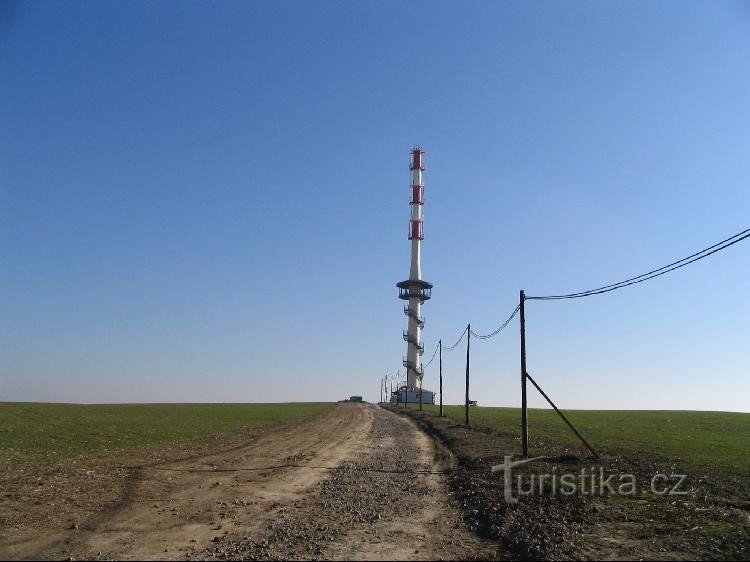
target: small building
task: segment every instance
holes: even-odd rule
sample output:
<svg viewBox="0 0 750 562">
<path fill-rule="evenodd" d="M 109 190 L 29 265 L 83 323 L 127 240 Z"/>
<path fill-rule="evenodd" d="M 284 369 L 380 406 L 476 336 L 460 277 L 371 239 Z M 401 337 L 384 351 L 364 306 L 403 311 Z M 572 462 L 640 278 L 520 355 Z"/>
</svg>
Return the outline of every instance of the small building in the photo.
<svg viewBox="0 0 750 562">
<path fill-rule="evenodd" d="M 351 396 L 349 400 L 351 402 L 363 402 L 363 400 L 362 396 Z"/>
<path fill-rule="evenodd" d="M 428 390 L 408 389 L 402 386 L 399 390 L 394 390 L 390 397 L 390 403 L 405 403 L 420 404 L 420 393 L 421 395 L 421 404 L 434 404 L 434 392 Z"/>
</svg>

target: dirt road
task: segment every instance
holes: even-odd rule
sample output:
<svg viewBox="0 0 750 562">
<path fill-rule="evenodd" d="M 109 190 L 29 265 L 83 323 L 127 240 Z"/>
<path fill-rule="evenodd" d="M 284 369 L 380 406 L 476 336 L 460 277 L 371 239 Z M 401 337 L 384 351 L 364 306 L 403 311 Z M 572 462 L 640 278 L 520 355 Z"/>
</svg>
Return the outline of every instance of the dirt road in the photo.
<svg viewBox="0 0 750 562">
<path fill-rule="evenodd" d="M 142 468 L 127 497 L 116 508 L 98 514 L 54 543 L 40 542 L 41 550 L 23 552 L 28 556 L 49 558 L 140 559 L 485 559 L 494 556 L 494 545 L 483 542 L 464 528 L 458 511 L 451 506 L 443 472 L 452 466 L 450 457 L 411 422 L 372 405 L 342 404 L 311 423 L 268 433 L 251 443 L 201 458 Z"/>
</svg>

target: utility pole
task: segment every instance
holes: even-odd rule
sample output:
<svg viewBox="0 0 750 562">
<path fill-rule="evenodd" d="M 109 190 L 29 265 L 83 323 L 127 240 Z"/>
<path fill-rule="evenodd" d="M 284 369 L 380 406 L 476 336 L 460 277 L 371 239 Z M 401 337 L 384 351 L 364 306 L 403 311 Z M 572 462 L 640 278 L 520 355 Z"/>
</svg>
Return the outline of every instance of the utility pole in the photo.
<svg viewBox="0 0 750 562">
<path fill-rule="evenodd" d="M 419 410 L 422 411 L 422 405 L 423 407 L 422 398 L 422 383 L 423 375 L 421 376 L 419 380 Z"/>
<path fill-rule="evenodd" d="M 440 398 L 440 417 L 443 417 L 443 389 L 442 366 L 442 341 L 440 338 L 439 343 L 439 364 Z"/>
<path fill-rule="evenodd" d="M 408 408 L 408 382 L 403 388 L 405 389 L 404 392 L 404 408 Z M 397 386 L 399 387 L 399 392 L 401 392 L 400 382 L 401 381 L 397 382 Z M 398 373 L 400 380 L 400 370 Z M 407 370 L 407 377 L 408 375 L 408 368 Z"/>
<path fill-rule="evenodd" d="M 469 392 L 470 386 L 470 335 L 471 337 L 470 322 L 467 326 L 467 341 L 466 364 L 465 396 L 465 423 L 468 428 L 469 425 L 469 406 L 470 396 Z"/>
<path fill-rule="evenodd" d="M 525 328 L 525 292 L 521 289 L 519 298 L 520 316 L 520 350 L 522 402 L 522 454 L 524 458 L 528 458 L 528 429 L 526 375 L 526 351 Z"/>
</svg>

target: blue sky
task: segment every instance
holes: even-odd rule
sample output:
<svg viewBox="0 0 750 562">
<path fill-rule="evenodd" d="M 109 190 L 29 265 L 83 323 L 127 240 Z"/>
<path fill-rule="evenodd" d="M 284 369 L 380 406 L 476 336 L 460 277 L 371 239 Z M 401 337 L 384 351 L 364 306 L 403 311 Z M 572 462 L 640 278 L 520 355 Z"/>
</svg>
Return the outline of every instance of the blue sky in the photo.
<svg viewBox="0 0 750 562">
<path fill-rule="evenodd" d="M 409 2 L 4 2 L 0 13 L 0 400 L 92 402 L 333 400 L 356 393 L 376 400 L 379 378 L 400 368 L 405 320 L 394 283 L 408 277 L 408 150 L 420 143 L 427 152 L 423 277 L 435 284 L 424 334 L 429 355 L 439 336 L 452 343 L 469 320 L 479 333 L 495 329 L 516 305 L 519 288 L 533 295 L 577 291 L 617 281 L 672 261 L 750 226 L 750 8 L 741 2 L 673 2 Z M 665 277 L 609 294 L 573 301 L 528 303 L 528 369 L 561 407 L 750 410 L 748 342 L 750 247 L 746 242 Z M 487 406 L 519 404 L 518 332 L 516 323 L 497 338 L 472 345 L 472 397 Z M 445 354 L 446 402 L 462 401 L 463 351 Z M 427 370 L 426 386 L 436 387 L 436 362 Z M 532 391 L 530 405 L 543 405 Z"/>
</svg>

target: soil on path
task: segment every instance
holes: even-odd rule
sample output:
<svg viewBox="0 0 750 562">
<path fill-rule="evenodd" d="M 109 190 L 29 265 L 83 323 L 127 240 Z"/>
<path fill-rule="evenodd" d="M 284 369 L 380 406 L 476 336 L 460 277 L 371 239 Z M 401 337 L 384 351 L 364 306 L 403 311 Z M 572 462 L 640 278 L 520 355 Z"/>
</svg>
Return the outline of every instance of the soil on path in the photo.
<svg viewBox="0 0 750 562">
<path fill-rule="evenodd" d="M 312 490 L 278 511 L 254 536 L 238 532 L 216 538 L 210 548 L 192 553 L 191 558 L 250 559 L 398 560 L 464 560 L 491 559 L 495 557 L 497 545 L 481 540 L 466 529 L 459 513 L 449 500 L 445 473 L 454 466 L 451 456 L 409 420 L 377 407 L 367 406 L 363 409 L 371 418 L 370 430 L 352 455 L 343 461 Z"/>
<path fill-rule="evenodd" d="M 0 539 L 0 553 L 13 558 L 138 559 L 481 559 L 493 558 L 495 545 L 481 540 L 467 530 L 449 497 L 445 471 L 453 466 L 451 457 L 413 423 L 378 407 L 364 404 L 342 404 L 313 421 L 262 434 L 257 440 L 219 452 L 186 460 L 142 466 L 126 495 L 117 505 L 93 515 L 81 525 L 56 536 L 23 543 L 23 548 L 4 548 Z"/>
</svg>

